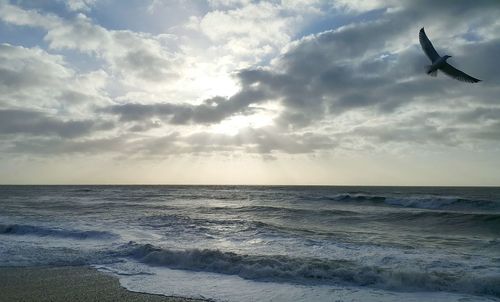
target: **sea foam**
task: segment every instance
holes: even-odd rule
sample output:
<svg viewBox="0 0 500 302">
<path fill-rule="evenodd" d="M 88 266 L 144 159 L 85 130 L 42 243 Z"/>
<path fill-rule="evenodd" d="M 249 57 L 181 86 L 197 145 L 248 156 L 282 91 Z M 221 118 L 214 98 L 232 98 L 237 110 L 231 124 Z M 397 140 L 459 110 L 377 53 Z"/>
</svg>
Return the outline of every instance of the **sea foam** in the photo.
<svg viewBox="0 0 500 302">
<path fill-rule="evenodd" d="M 308 284 L 317 284 L 366 286 L 384 289 L 412 291 L 447 291 L 474 294 L 485 294 L 500 297 L 500 274 L 481 276 L 472 275 L 465 272 L 456 273 L 427 270 L 421 270 L 417 268 L 399 267 L 368 266 L 354 261 L 313 258 L 297 258 L 280 255 L 249 255 L 205 249 L 174 250 L 158 248 L 150 244 L 139 245 L 132 249 L 130 255 L 135 259 L 146 264 L 176 269 L 234 275 L 250 280 Z"/>
</svg>

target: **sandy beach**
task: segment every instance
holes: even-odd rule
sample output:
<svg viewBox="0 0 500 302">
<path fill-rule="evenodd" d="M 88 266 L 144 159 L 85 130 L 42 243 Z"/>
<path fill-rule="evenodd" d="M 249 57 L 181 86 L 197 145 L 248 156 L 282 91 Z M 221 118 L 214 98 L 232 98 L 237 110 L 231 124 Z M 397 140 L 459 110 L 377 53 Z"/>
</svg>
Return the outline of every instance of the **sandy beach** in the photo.
<svg viewBox="0 0 500 302">
<path fill-rule="evenodd" d="M 124 301 L 163 302 L 193 302 L 197 300 L 131 292 L 120 286 L 118 279 L 114 277 L 98 271 L 90 267 L 0 267 L 0 302 L 29 301 L 49 301 L 53 302 L 64 301 Z"/>
</svg>

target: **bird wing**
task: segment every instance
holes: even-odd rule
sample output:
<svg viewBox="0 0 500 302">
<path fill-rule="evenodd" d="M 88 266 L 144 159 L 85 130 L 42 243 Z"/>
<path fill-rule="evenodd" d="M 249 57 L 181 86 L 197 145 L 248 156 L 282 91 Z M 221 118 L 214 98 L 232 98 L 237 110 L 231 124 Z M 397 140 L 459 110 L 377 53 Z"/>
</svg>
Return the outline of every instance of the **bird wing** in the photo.
<svg viewBox="0 0 500 302">
<path fill-rule="evenodd" d="M 480 81 L 482 80 L 480 80 L 475 78 L 457 69 L 451 65 L 445 62 L 443 66 L 439 68 L 442 71 L 449 76 L 460 81 L 472 83 L 476 83 Z"/>
<path fill-rule="evenodd" d="M 421 46 L 423 50 L 431 61 L 433 62 L 440 58 L 440 56 L 434 48 L 432 44 L 428 38 L 423 28 L 422 27 L 419 33 L 419 39 Z"/>
</svg>

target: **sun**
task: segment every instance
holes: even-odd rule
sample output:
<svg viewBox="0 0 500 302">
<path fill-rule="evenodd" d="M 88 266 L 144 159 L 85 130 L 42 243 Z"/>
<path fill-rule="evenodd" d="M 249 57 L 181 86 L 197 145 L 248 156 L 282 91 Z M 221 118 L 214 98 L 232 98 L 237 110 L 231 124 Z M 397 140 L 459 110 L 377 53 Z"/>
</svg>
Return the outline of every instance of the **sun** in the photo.
<svg viewBox="0 0 500 302">
<path fill-rule="evenodd" d="M 186 88 L 194 91 L 198 93 L 200 99 L 205 99 L 218 96 L 228 97 L 235 94 L 240 88 L 238 82 L 226 68 L 213 63 L 199 63 L 193 65 L 185 76 L 182 85 Z"/>
<path fill-rule="evenodd" d="M 268 114 L 262 113 L 250 115 L 247 116 L 241 115 L 234 116 L 222 121 L 218 124 L 212 126 L 211 132 L 228 135 L 235 135 L 239 133 L 242 129 L 249 128 L 259 128 L 267 126 L 272 125 L 273 121 L 273 117 Z"/>
<path fill-rule="evenodd" d="M 281 104 L 274 102 L 268 102 L 257 105 L 259 106 L 254 108 L 253 114 L 245 115 L 242 114 L 233 116 L 226 119 L 217 124 L 211 126 L 210 131 L 214 133 L 229 135 L 237 135 L 241 130 L 249 128 L 255 129 L 274 125 L 276 119 L 282 111 L 283 109 Z"/>
<path fill-rule="evenodd" d="M 230 77 L 226 75 L 211 76 L 207 75 L 198 75 L 195 82 L 197 86 L 200 90 L 204 92 L 205 97 L 222 96 L 226 97 L 230 96 L 234 94 L 238 91 L 239 87 L 234 80 Z"/>
</svg>

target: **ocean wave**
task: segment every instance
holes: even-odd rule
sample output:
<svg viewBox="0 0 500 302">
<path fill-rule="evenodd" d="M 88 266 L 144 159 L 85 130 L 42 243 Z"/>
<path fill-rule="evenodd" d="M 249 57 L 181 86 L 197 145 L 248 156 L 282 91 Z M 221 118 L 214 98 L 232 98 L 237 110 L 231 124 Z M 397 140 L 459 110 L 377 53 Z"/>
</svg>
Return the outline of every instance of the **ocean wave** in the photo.
<svg viewBox="0 0 500 302">
<path fill-rule="evenodd" d="M 133 248 L 129 255 L 141 262 L 155 266 L 163 266 L 174 269 L 209 272 L 239 276 L 246 279 L 261 281 L 288 282 L 294 283 L 347 284 L 361 286 L 369 286 L 386 289 L 401 290 L 449 291 L 500 296 L 500 289 L 497 285 L 500 281 L 500 274 L 485 276 L 473 276 L 464 272 L 448 272 L 427 270 L 421 271 L 404 268 L 387 268 L 363 265 L 353 261 L 312 258 L 295 258 L 279 255 L 248 255 L 205 249 L 177 250 L 161 249 L 149 244 L 143 245 L 132 244 Z"/>
<path fill-rule="evenodd" d="M 84 188 L 80 188 L 78 189 L 74 189 L 74 192 L 81 192 L 85 193 L 90 192 L 94 192 L 95 190 L 96 189 Z"/>
<path fill-rule="evenodd" d="M 424 212 L 399 212 L 380 215 L 376 219 L 380 221 L 389 221 L 393 222 L 400 221 L 407 223 L 415 222 L 420 224 L 425 220 L 426 225 L 435 224 L 453 226 L 469 226 L 489 228 L 498 232 L 500 232 L 500 214 L 474 213 L 444 212 L 434 212 L 426 211 Z"/>
<path fill-rule="evenodd" d="M 287 224 L 273 223 L 269 221 L 262 221 L 238 218 L 228 219 L 192 218 L 186 215 L 172 214 L 157 215 L 147 216 L 138 218 L 142 225 L 158 229 L 169 229 L 170 231 L 185 232 L 190 232 L 194 234 L 207 234 L 212 236 L 225 235 L 232 233 L 242 234 L 248 232 L 261 235 L 265 233 L 273 235 L 278 234 L 284 236 L 296 236 L 297 234 L 309 236 L 334 236 L 339 240 L 341 235 L 338 231 L 332 230 L 327 230 L 311 229 L 305 226 L 294 224 Z M 327 216 L 336 211 L 328 211 L 322 215 Z"/>
<path fill-rule="evenodd" d="M 316 215 L 333 217 L 344 216 L 354 216 L 359 214 L 358 212 L 346 210 L 334 209 L 323 209 L 300 207 L 279 206 L 259 205 L 249 205 L 247 206 L 232 206 L 222 207 L 218 206 L 214 207 L 197 207 L 196 211 L 200 213 L 207 214 L 218 213 L 229 214 L 252 213 L 258 213 L 262 215 L 272 216 L 277 215 L 281 217 L 286 216 L 298 216 L 302 217 L 305 215 Z"/>
<path fill-rule="evenodd" d="M 479 200 L 469 199 L 452 196 L 417 195 L 415 196 L 386 196 L 363 194 L 338 194 L 324 198 L 338 202 L 359 202 L 377 204 L 383 204 L 393 206 L 413 208 L 444 210 L 477 210 L 484 211 L 491 210 L 500 211 L 500 202 L 488 200 Z"/>
<path fill-rule="evenodd" d="M 108 232 L 103 231 L 87 230 L 71 230 L 45 227 L 41 226 L 26 225 L 12 224 L 0 224 L 0 234 L 21 235 L 47 236 L 64 238 L 81 239 L 113 239 L 118 237 L 118 235 Z"/>
<path fill-rule="evenodd" d="M 343 194 L 338 194 L 331 196 L 327 196 L 326 198 L 331 200 L 338 201 L 360 201 L 362 202 L 366 201 L 377 202 L 383 202 L 386 200 L 386 196 L 372 195 L 360 193 L 341 193 Z"/>
</svg>

